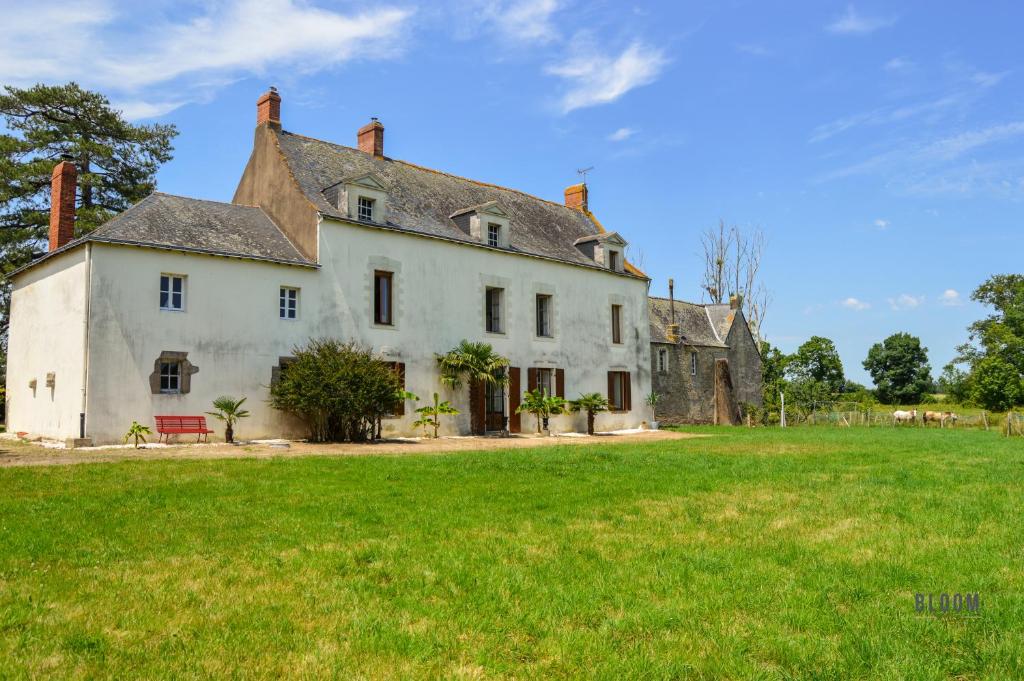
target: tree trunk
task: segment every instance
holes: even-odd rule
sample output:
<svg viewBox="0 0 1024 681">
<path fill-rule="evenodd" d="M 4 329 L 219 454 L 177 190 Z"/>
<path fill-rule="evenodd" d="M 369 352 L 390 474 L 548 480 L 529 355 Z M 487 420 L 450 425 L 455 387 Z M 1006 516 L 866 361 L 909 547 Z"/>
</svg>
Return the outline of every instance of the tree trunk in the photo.
<svg viewBox="0 0 1024 681">
<path fill-rule="evenodd" d="M 588 435 L 593 435 L 594 433 L 595 414 L 591 411 L 587 411 L 587 425 Z"/>
<path fill-rule="evenodd" d="M 227 443 L 233 443 L 233 427 L 229 424 L 226 428 L 225 435 L 225 439 Z"/>
</svg>

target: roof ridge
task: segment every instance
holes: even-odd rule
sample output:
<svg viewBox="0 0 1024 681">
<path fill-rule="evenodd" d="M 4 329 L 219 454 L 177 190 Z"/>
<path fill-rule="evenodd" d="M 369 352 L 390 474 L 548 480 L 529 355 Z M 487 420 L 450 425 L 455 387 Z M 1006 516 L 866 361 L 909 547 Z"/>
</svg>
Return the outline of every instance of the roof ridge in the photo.
<svg viewBox="0 0 1024 681">
<path fill-rule="evenodd" d="M 137 204 L 138 205 L 157 194 L 164 196 L 192 201 L 215 204 L 220 205 L 262 210 L 259 206 L 237 203 L 230 201 L 221 201 L 210 199 L 200 198 L 155 190 Z"/>
<path fill-rule="evenodd" d="M 700 307 L 708 307 L 714 304 L 702 303 L 697 303 L 678 298 L 672 299 L 666 297 L 649 295 L 648 296 L 649 299 L 662 300 L 668 302 L 672 302 L 681 303 L 695 306 Z"/>
<path fill-rule="evenodd" d="M 402 164 L 420 170 L 437 174 L 472 183 L 480 186 L 512 192 L 568 210 L 583 214 L 586 217 L 593 219 L 589 212 L 578 211 L 563 204 L 517 189 L 501 185 L 481 181 L 437 169 L 424 166 L 408 161 L 385 156 L 384 158 L 389 161 Z M 293 132 L 282 130 L 281 133 L 353 151 L 362 151 L 354 147 Z"/>
</svg>

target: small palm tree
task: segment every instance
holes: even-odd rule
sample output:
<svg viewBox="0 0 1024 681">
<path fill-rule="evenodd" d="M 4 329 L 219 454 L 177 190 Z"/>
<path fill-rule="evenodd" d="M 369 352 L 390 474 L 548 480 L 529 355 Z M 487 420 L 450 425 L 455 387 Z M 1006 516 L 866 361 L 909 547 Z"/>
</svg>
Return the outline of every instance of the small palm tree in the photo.
<svg viewBox="0 0 1024 681">
<path fill-rule="evenodd" d="M 440 371 L 442 384 L 454 390 L 459 388 L 464 380 L 471 386 L 478 384 L 497 386 L 506 386 L 509 380 L 507 369 L 510 364 L 509 360 L 495 352 L 490 344 L 463 340 L 458 346 L 445 354 L 436 356 Z M 475 416 L 478 412 L 478 400 L 483 399 L 484 391 L 470 390 L 470 412 Z M 474 424 L 474 428 L 483 426 L 483 424 Z"/>
<path fill-rule="evenodd" d="M 584 411 L 587 415 L 587 432 L 590 436 L 594 434 L 594 423 L 596 414 L 600 412 L 608 410 L 609 406 L 608 399 L 599 393 L 595 392 L 593 393 L 581 394 L 579 398 L 573 400 L 569 403 L 570 409 L 574 412 Z"/>
<path fill-rule="evenodd" d="M 562 397 L 547 395 L 540 389 L 524 392 L 522 400 L 516 412 L 533 414 L 537 419 L 537 432 L 539 433 L 548 428 L 548 420 L 551 415 L 558 415 L 565 412 L 567 403 Z"/>
<path fill-rule="evenodd" d="M 134 447 L 139 449 L 139 441 L 146 443 L 145 435 L 150 435 L 151 431 L 149 427 L 140 424 L 136 421 L 133 420 L 130 428 L 124 437 L 124 442 L 127 443 L 129 439 L 134 438 Z"/>
<path fill-rule="evenodd" d="M 234 425 L 238 420 L 249 416 L 251 414 L 247 410 L 241 409 L 241 405 L 246 401 L 246 397 L 237 400 L 229 396 L 221 396 L 213 401 L 213 406 L 217 411 L 208 412 L 206 413 L 225 422 L 226 427 L 225 434 L 225 441 L 228 443 L 233 443 Z"/>
<path fill-rule="evenodd" d="M 415 411 L 421 415 L 421 418 L 413 424 L 423 426 L 425 432 L 428 425 L 433 426 L 433 438 L 438 439 L 439 419 L 441 415 L 456 415 L 461 413 L 447 401 L 440 401 L 438 393 L 436 391 L 433 395 L 434 405 L 419 408 Z"/>
</svg>

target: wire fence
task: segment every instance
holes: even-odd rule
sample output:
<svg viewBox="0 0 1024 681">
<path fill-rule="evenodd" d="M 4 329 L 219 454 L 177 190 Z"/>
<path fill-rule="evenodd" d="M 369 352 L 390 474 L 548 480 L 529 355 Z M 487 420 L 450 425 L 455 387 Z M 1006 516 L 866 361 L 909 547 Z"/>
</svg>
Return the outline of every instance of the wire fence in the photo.
<svg viewBox="0 0 1024 681">
<path fill-rule="evenodd" d="M 932 409 L 899 410 L 879 405 L 867 405 L 856 402 L 835 402 L 819 403 L 815 402 L 808 405 L 786 405 L 778 411 L 762 410 L 758 413 L 751 412 L 744 415 L 746 425 L 777 425 L 785 427 L 823 426 L 840 427 L 901 427 L 954 428 L 958 429 L 969 428 L 1000 431 L 1007 436 L 1024 436 L 1024 413 L 1013 411 L 1002 413 L 983 410 L 952 408 L 948 405 L 937 405 Z"/>
</svg>

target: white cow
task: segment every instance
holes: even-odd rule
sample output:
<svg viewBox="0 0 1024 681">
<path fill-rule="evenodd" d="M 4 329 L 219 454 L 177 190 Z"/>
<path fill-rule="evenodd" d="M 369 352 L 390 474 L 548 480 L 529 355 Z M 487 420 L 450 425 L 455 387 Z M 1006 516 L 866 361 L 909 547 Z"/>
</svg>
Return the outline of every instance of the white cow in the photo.
<svg viewBox="0 0 1024 681">
<path fill-rule="evenodd" d="M 918 413 L 916 409 L 907 411 L 905 410 L 897 410 L 893 412 L 893 425 L 900 423 L 916 423 Z"/>
</svg>

